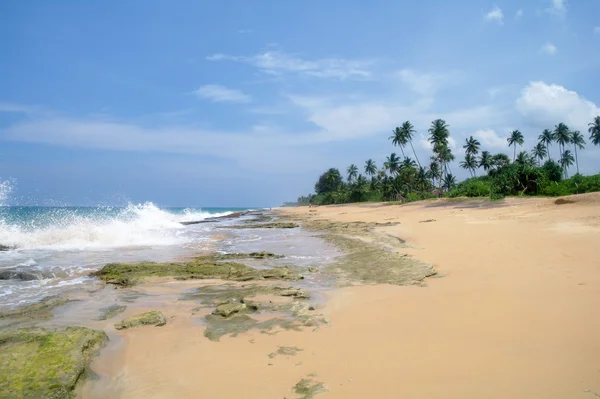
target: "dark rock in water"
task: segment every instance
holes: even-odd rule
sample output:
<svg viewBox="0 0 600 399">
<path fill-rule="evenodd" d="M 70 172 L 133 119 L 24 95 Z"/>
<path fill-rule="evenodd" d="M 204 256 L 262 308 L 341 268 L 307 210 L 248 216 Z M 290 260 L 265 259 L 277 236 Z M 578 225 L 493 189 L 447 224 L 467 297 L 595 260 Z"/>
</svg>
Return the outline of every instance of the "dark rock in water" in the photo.
<svg viewBox="0 0 600 399">
<path fill-rule="evenodd" d="M 15 249 L 17 247 L 12 246 L 8 246 L 0 244 L 0 251 L 7 251 Z"/>
<path fill-rule="evenodd" d="M 46 320 L 52 318 L 52 310 L 71 301 L 70 300 L 57 296 L 50 296 L 44 298 L 39 302 L 17 308 L 7 312 L 0 313 L 0 319 L 11 318 L 15 318 L 35 320 Z"/>
<path fill-rule="evenodd" d="M 166 317 L 159 311 L 151 311 L 138 315 L 132 316 L 123 320 L 119 323 L 115 324 L 115 328 L 118 330 L 136 327 L 148 325 L 159 326 L 164 326 L 167 322 Z"/>
<path fill-rule="evenodd" d="M 10 269 L 8 270 L 0 270 L 0 280 L 18 280 L 25 281 L 38 280 L 42 278 L 40 276 L 33 273 L 23 271 L 15 269 Z"/>
<path fill-rule="evenodd" d="M 222 228 L 237 229 L 284 229 L 297 228 L 300 226 L 296 223 L 292 222 L 274 222 L 270 223 L 249 223 L 245 225 L 223 226 L 218 226 Z"/>
<path fill-rule="evenodd" d="M 94 353 L 104 345 L 108 339 L 104 332 L 81 327 L 70 327 L 63 330 L 47 330 L 39 328 L 31 328 L 0 331 L 0 395 L 4 398 L 73 398 L 75 386 L 82 377 Z"/>
<path fill-rule="evenodd" d="M 102 312 L 101 316 L 98 317 L 98 320 L 107 320 L 112 318 L 125 311 L 127 307 L 127 306 L 115 304 L 105 308 L 101 308 L 100 311 Z"/>
</svg>

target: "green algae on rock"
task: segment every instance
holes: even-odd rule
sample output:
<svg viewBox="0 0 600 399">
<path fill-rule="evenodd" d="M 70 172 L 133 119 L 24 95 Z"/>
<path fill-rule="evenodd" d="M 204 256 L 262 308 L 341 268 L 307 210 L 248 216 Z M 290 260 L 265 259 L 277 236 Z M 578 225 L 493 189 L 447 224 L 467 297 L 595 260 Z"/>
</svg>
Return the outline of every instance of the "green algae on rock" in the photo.
<svg viewBox="0 0 600 399">
<path fill-rule="evenodd" d="M 38 320 L 45 320 L 52 317 L 52 309 L 70 302 L 68 299 L 57 296 L 49 296 L 36 303 L 20 307 L 10 311 L 0 313 L 0 319 L 7 318 L 26 318 Z"/>
<path fill-rule="evenodd" d="M 247 311 L 256 311 L 258 306 L 251 304 L 249 305 L 242 301 L 234 301 L 234 300 L 219 304 L 216 308 L 212 313 L 214 315 L 219 315 L 226 318 L 236 313 L 239 313 Z"/>
<path fill-rule="evenodd" d="M 298 353 L 304 350 L 302 349 L 297 347 L 293 347 L 279 346 L 276 352 L 271 353 L 267 356 L 270 358 L 274 358 L 278 355 L 290 356 L 294 356 Z"/>
<path fill-rule="evenodd" d="M 297 228 L 300 226 L 294 222 L 273 222 L 271 223 L 248 223 L 243 225 L 225 226 L 216 226 L 220 228 L 235 229 L 284 229 Z"/>
<path fill-rule="evenodd" d="M 63 330 L 52 331 L 39 328 L 31 328 L 0 331 L 0 390 L 2 397 L 13 398 L 72 398 L 74 388 L 84 373 L 94 353 L 104 345 L 108 339 L 104 332 L 80 327 L 70 327 Z"/>
<path fill-rule="evenodd" d="M 270 269 L 258 270 L 240 263 L 221 261 L 229 259 L 253 258 L 260 259 L 278 257 L 277 255 L 266 252 L 256 252 L 248 254 L 221 254 L 197 257 L 189 261 L 164 263 L 144 262 L 130 264 L 126 263 L 111 263 L 106 265 L 98 271 L 91 274 L 109 283 L 124 286 L 131 286 L 148 277 L 173 277 L 177 279 L 218 279 L 238 281 L 261 280 L 267 279 L 282 280 L 298 280 L 304 278 L 287 267 L 278 267 Z"/>
<path fill-rule="evenodd" d="M 148 325 L 157 326 L 164 326 L 167 321 L 166 317 L 159 311 L 150 311 L 145 313 L 129 317 L 123 320 L 119 323 L 115 324 L 115 328 L 118 330 Z"/>
<path fill-rule="evenodd" d="M 293 389 L 296 394 L 299 395 L 297 399 L 309 399 L 313 398 L 317 394 L 325 391 L 323 384 L 319 382 L 315 382 L 311 379 L 302 379 L 295 385 Z"/>
</svg>

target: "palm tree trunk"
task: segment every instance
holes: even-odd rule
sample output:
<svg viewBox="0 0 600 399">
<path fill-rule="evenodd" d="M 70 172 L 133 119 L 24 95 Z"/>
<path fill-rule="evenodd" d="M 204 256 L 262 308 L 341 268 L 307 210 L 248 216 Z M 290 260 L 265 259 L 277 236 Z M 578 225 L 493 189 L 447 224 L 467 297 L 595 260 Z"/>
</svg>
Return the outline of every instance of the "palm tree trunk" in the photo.
<svg viewBox="0 0 600 399">
<path fill-rule="evenodd" d="M 574 145 L 574 149 L 576 162 L 577 170 L 577 174 L 579 174 L 578 160 L 577 149 L 577 145 Z"/>
<path fill-rule="evenodd" d="M 413 151 L 413 153 L 415 156 L 417 162 L 419 166 L 420 169 L 421 167 L 421 165 L 416 153 L 414 149 L 414 147 L 412 143 L 412 140 L 409 141 L 409 142 Z"/>
<path fill-rule="evenodd" d="M 513 155 L 513 162 L 515 161 L 516 157 L 516 143 L 513 147 L 514 150 Z"/>
</svg>

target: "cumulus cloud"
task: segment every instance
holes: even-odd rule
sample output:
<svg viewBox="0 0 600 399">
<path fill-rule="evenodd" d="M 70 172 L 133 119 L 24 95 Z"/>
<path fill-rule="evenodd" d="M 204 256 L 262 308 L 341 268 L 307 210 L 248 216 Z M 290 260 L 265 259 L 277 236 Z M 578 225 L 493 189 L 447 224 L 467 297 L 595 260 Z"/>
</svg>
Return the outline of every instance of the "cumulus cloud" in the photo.
<svg viewBox="0 0 600 399">
<path fill-rule="evenodd" d="M 499 7 L 495 6 L 492 10 L 485 14 L 484 19 L 486 21 L 494 21 L 498 23 L 498 24 L 502 24 L 503 22 L 504 16 L 502 11 Z"/>
<path fill-rule="evenodd" d="M 204 85 L 194 91 L 197 96 L 203 98 L 216 102 L 246 103 L 251 101 L 251 97 L 238 90 L 232 89 L 219 85 Z"/>
<path fill-rule="evenodd" d="M 265 52 L 250 56 L 236 56 L 224 54 L 214 54 L 205 58 L 210 61 L 230 61 L 246 63 L 258 68 L 265 73 L 275 75 L 294 74 L 318 78 L 349 79 L 368 79 L 372 74 L 370 67 L 374 62 L 367 60 L 349 60 L 341 58 L 327 58 L 307 60 L 277 51 L 267 51 Z"/>
<path fill-rule="evenodd" d="M 541 54 L 554 55 L 556 54 L 558 50 L 556 46 L 551 43 L 546 43 L 541 47 L 539 51 Z"/>
<path fill-rule="evenodd" d="M 499 137 L 495 129 L 481 129 L 483 130 L 478 130 L 472 135 L 476 138 L 481 142 L 483 148 L 500 148 L 504 149 L 506 146 L 506 138 Z"/>
<path fill-rule="evenodd" d="M 553 84 L 549 85 L 543 82 L 532 82 L 522 90 L 520 97 L 516 101 L 517 110 L 531 123 L 541 128 L 549 128 L 560 122 L 564 122 L 568 125 L 582 131 L 587 131 L 587 126 L 595 116 L 600 115 L 600 109 L 597 105 L 581 96 L 577 92 L 568 90 L 560 85 Z"/>
</svg>

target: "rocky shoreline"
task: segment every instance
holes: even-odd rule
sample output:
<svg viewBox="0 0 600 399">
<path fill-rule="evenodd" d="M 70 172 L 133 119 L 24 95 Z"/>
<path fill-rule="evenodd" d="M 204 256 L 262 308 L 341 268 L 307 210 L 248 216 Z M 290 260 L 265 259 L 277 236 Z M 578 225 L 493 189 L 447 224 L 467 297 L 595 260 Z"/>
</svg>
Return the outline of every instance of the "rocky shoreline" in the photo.
<svg viewBox="0 0 600 399">
<path fill-rule="evenodd" d="M 317 273 L 332 281 L 335 286 L 384 283 L 400 285 L 423 285 L 426 278 L 437 274 L 433 268 L 398 252 L 405 243 L 378 230 L 379 225 L 366 223 L 338 223 L 313 220 L 312 215 L 292 217 L 263 212 L 253 212 L 254 218 L 229 228 L 240 229 L 284 229 L 301 227 L 316 234 L 345 253 L 330 264 L 319 267 L 299 267 L 291 266 L 255 268 L 243 263 L 249 260 L 282 259 L 283 255 L 265 252 L 221 254 L 217 253 L 202 255 L 186 261 L 162 263 L 145 262 L 108 264 L 92 275 L 100 280 L 122 291 L 168 281 L 198 281 L 197 286 L 180 294 L 179 300 L 194 305 L 189 316 L 199 316 L 203 321 L 205 338 L 217 342 L 224 336 L 235 336 L 253 330 L 271 334 L 281 330 L 300 331 L 307 328 L 316 328 L 328 322 L 315 305 L 310 289 L 293 286 L 294 282 L 302 281 L 306 275 Z M 57 310 L 68 304 L 68 298 L 48 298 L 38 304 L 26 306 L 0 315 L 0 391 L 16 397 L 48 397 L 65 398 L 74 396 L 93 357 L 109 340 L 105 332 L 121 331 L 149 326 L 161 327 L 169 324 L 171 316 L 168 309 L 129 314 L 128 306 L 118 303 L 106 306 L 95 320 L 108 330 L 90 330 L 90 325 L 53 328 L 40 327 L 43 322 L 53 318 Z M 302 397 L 311 397 L 324 389 L 323 384 L 303 377 L 292 390 Z M 224 220 L 247 215 L 246 211 L 217 219 Z M 41 363 L 48 364 L 43 372 L 36 372 Z M 65 366 L 71 371 L 65 374 L 61 371 Z M 212 281 L 204 285 L 201 280 Z"/>
</svg>

